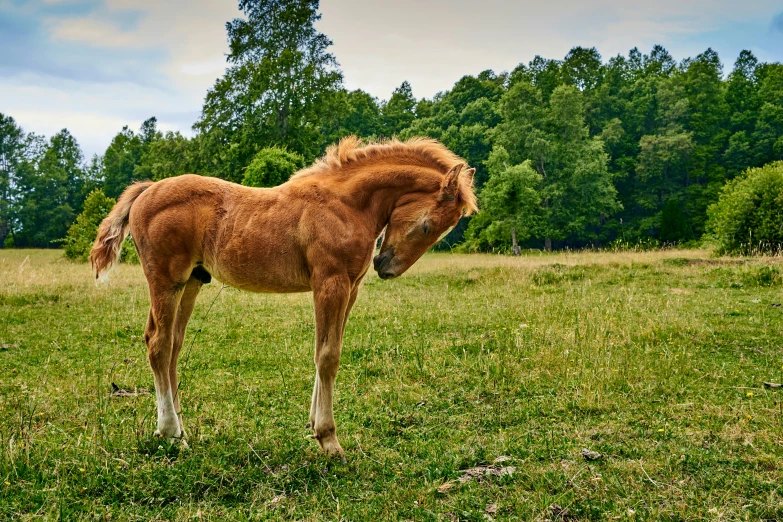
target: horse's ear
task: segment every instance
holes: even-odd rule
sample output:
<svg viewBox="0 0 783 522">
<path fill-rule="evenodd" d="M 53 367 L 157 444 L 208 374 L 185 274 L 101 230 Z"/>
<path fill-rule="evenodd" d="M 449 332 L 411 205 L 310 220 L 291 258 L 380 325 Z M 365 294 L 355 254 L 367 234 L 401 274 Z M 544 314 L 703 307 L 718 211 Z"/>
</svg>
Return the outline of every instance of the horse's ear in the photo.
<svg viewBox="0 0 783 522">
<path fill-rule="evenodd" d="M 452 201 L 455 199 L 459 182 L 459 176 L 464 164 L 461 163 L 454 166 L 445 176 L 441 184 L 441 191 L 440 198 L 444 201 Z"/>
<path fill-rule="evenodd" d="M 472 185 L 474 177 L 476 170 L 475 168 L 468 168 L 468 169 L 462 172 L 460 177 L 466 182 L 470 185 Z"/>
</svg>

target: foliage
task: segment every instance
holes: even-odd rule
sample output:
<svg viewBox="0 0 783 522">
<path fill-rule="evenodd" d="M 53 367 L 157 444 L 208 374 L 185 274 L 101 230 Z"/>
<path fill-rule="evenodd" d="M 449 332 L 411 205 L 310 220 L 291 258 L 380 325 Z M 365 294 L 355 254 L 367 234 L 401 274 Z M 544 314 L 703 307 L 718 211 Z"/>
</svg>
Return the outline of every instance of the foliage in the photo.
<svg viewBox="0 0 783 522">
<path fill-rule="evenodd" d="M 13 227 L 14 211 L 13 207 L 14 199 L 14 186 L 17 181 L 18 171 L 24 145 L 24 133 L 12 117 L 0 113 L 0 245 L 4 243 L 7 237 L 13 245 Z"/>
<path fill-rule="evenodd" d="M 107 197 L 101 189 L 95 189 L 89 194 L 84 203 L 84 209 L 77 217 L 75 221 L 69 228 L 63 241 L 65 257 L 71 260 L 84 262 L 88 259 L 89 253 L 97 235 L 98 226 L 108 214 L 116 202 L 113 198 Z"/>
<path fill-rule="evenodd" d="M 686 241 L 692 238 L 692 231 L 688 223 L 687 215 L 685 214 L 677 200 L 670 199 L 664 204 L 661 215 L 661 221 L 659 237 L 661 241 L 668 243 L 676 243 L 682 241 Z"/>
<path fill-rule="evenodd" d="M 287 181 L 293 173 L 305 166 L 304 158 L 299 154 L 288 152 L 284 149 L 276 147 L 270 147 L 259 151 L 245 170 L 244 176 L 242 180 L 242 185 L 253 187 L 274 187 Z"/>
<path fill-rule="evenodd" d="M 133 182 L 145 179 L 146 172 L 138 169 L 143 157 L 153 142 L 159 140 L 161 136 L 156 127 L 157 119 L 153 117 L 144 121 L 138 134 L 133 132 L 128 126 L 124 126 L 121 132 L 116 135 L 107 149 L 103 157 L 104 190 L 107 196 L 115 198 L 119 196 L 125 188 Z"/>
<path fill-rule="evenodd" d="M 394 90 L 388 102 L 383 105 L 381 109 L 382 127 L 382 134 L 386 137 L 391 137 L 396 135 L 411 124 L 415 118 L 415 113 L 416 101 L 413 96 L 410 84 L 405 80 L 399 87 Z"/>
<path fill-rule="evenodd" d="M 299 155 L 308 163 L 341 138 L 353 134 L 366 138 L 429 136 L 439 140 L 477 169 L 474 180 L 478 190 L 490 184 L 483 206 L 493 200 L 492 193 L 518 181 L 532 187 L 540 203 L 534 226 L 510 226 L 513 207 L 496 216 L 486 213 L 461 222 L 442 243 L 453 246 L 468 238 L 470 249 L 510 250 L 512 228 L 526 247 L 548 248 L 620 245 L 682 244 L 700 239 L 706 231 L 707 208 L 718 200 L 723 186 L 747 169 L 783 160 L 783 64 L 761 62 L 749 51 L 741 51 L 728 75 L 714 49 L 676 63 L 665 48 L 655 45 L 647 55 L 636 49 L 604 60 L 596 48 L 574 47 L 560 60 L 538 56 L 508 72 L 485 71 L 460 78 L 451 88 L 428 99 L 417 99 L 406 80 L 383 101 L 361 90 L 345 90 L 335 57 L 328 51 L 332 42 L 315 28 L 320 17 L 318 0 L 242 0 L 239 5 L 245 16 L 228 22 L 229 68 L 207 94 L 193 137 L 158 132 L 156 118 L 148 118 L 137 132 L 125 126 L 102 155 L 85 162 L 75 146 L 23 132 L 11 118 L 0 115 L 0 239 L 4 245 L 47 246 L 64 235 L 91 189 L 101 186 L 108 197 L 116 197 L 132 180 L 158 180 L 190 172 L 241 182 L 261 150 L 275 148 Z M 502 148 L 508 153 L 507 167 L 490 173 L 491 152 Z M 287 178 L 285 173 L 251 183 L 270 186 Z M 535 170 L 542 180 L 534 184 L 526 166 Z"/>
<path fill-rule="evenodd" d="M 480 193 L 481 218 L 472 220 L 466 234 L 467 250 L 483 250 L 489 248 L 496 248 L 508 243 L 513 236 L 514 240 L 521 242 L 536 235 L 541 222 L 541 195 L 539 191 L 543 178 L 532 166 L 529 160 L 517 165 L 509 165 L 509 153 L 502 147 L 497 147 L 490 155 L 488 162 L 490 176 Z"/>
<path fill-rule="evenodd" d="M 783 249 L 783 162 L 776 162 L 763 167 L 751 169 L 728 183 L 721 191 L 719 200 L 708 208 L 708 229 L 719 242 L 721 252 L 746 254 L 762 252 L 771 252 L 780 253 Z"/>
<path fill-rule="evenodd" d="M 550 249 L 552 240 L 564 240 L 569 238 L 587 240 L 597 238 L 596 230 L 603 220 L 621 208 L 616 198 L 617 193 L 607 168 L 608 159 L 602 141 L 597 137 L 590 138 L 585 122 L 584 95 L 573 86 L 558 86 L 552 92 L 548 103 L 543 103 L 543 92 L 531 83 L 520 80 L 500 100 L 500 111 L 505 121 L 498 126 L 497 141 L 508 150 L 511 162 L 528 160 L 542 178 L 541 196 L 542 206 L 542 225 L 538 235 Z"/>
<path fill-rule="evenodd" d="M 226 24 L 230 49 L 228 60 L 231 66 L 208 92 L 200 119 L 194 126 L 203 136 L 206 156 L 210 159 L 209 172 L 223 178 L 239 182 L 242 172 L 262 144 L 282 146 L 312 160 L 320 151 L 316 148 L 321 142 L 319 128 L 313 123 L 321 120 L 327 109 L 332 107 L 336 91 L 341 86 L 342 78 L 333 55 L 327 51 L 332 42 L 313 25 L 320 19 L 317 0 L 241 0 L 239 6 L 247 18 L 237 18 Z"/>
<path fill-rule="evenodd" d="M 81 210 L 84 199 L 97 180 L 88 179 L 89 172 L 82 167 L 83 156 L 76 139 L 64 128 L 47 142 L 41 137 L 31 134 L 26 136 L 24 151 L 19 164 L 15 183 L 18 194 L 15 204 L 15 217 L 14 246 L 19 247 L 52 247 L 54 242 L 64 237 L 70 225 Z"/>
<path fill-rule="evenodd" d="M 106 197 L 101 189 L 94 189 L 84 201 L 84 209 L 69 228 L 65 238 L 60 241 L 64 246 L 64 256 L 73 261 L 84 262 L 88 260 L 89 254 L 96 237 L 98 226 L 108 214 L 116 202 L 113 198 Z M 139 258 L 134 244 L 130 236 L 122 245 L 120 260 L 126 263 L 139 264 Z"/>
<path fill-rule="evenodd" d="M 133 170 L 135 180 L 151 180 L 155 181 L 188 173 L 196 173 L 199 169 L 199 161 L 198 152 L 194 142 L 184 137 L 178 132 L 169 131 L 164 135 L 150 141 L 143 151 L 138 164 Z"/>
</svg>

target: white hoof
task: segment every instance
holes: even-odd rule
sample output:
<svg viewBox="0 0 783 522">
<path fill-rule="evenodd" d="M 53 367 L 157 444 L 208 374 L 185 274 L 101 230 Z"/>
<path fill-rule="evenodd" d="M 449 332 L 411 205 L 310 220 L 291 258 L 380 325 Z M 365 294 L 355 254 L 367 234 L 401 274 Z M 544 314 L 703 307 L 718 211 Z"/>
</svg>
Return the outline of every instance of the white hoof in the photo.
<svg viewBox="0 0 783 522">
<path fill-rule="evenodd" d="M 158 420 L 158 427 L 154 434 L 161 438 L 168 438 L 177 439 L 182 437 L 183 433 L 176 417 L 168 419 L 164 418 Z"/>
</svg>

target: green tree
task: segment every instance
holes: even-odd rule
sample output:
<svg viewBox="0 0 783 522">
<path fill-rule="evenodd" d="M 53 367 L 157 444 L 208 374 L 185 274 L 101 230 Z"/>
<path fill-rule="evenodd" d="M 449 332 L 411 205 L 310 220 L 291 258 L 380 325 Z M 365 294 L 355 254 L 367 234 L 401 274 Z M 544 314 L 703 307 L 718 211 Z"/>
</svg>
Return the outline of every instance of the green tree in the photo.
<svg viewBox="0 0 783 522">
<path fill-rule="evenodd" d="M 381 113 L 383 124 L 382 134 L 387 137 L 395 136 L 412 123 L 415 117 L 416 101 L 413 96 L 410 84 L 405 80 L 399 87 L 394 90 L 390 99 L 381 107 Z"/>
<path fill-rule="evenodd" d="M 13 233 L 14 205 L 18 179 L 18 167 L 23 158 L 24 144 L 24 134 L 13 118 L 0 113 L 0 249 L 4 245 L 7 236 Z M 12 243 L 13 235 L 9 242 Z"/>
<path fill-rule="evenodd" d="M 337 142 L 342 138 L 349 135 L 354 135 L 364 138 L 376 137 L 381 131 L 382 125 L 379 101 L 366 92 L 359 90 L 349 91 L 341 89 L 327 100 L 332 104 L 321 119 L 319 125 L 322 137 L 322 148 L 325 149 L 329 145 Z"/>
<path fill-rule="evenodd" d="M 659 239 L 666 243 L 673 243 L 691 239 L 692 237 L 692 231 L 689 225 L 687 217 L 678 201 L 674 199 L 669 199 L 663 206 L 661 213 L 661 222 L 659 235 Z"/>
<path fill-rule="evenodd" d="M 141 156 L 139 164 L 135 166 L 133 173 L 134 179 L 141 180 L 147 179 L 157 181 L 163 179 L 188 173 L 199 173 L 199 154 L 195 143 L 177 132 L 168 131 L 164 136 L 159 137 L 148 143 Z"/>
<path fill-rule="evenodd" d="M 688 101 L 688 114 L 686 130 L 692 133 L 693 149 L 688 166 L 688 177 L 685 184 L 684 210 L 691 220 L 693 228 L 698 234 L 703 233 L 706 219 L 706 207 L 717 200 L 720 189 L 728 178 L 725 168 L 721 160 L 729 137 L 728 123 L 729 119 L 724 92 L 725 88 L 722 78 L 722 65 L 717 54 L 711 48 L 692 59 L 687 60 L 682 63 L 683 72 L 674 79 L 683 87 L 683 91 Z"/>
<path fill-rule="evenodd" d="M 260 150 L 245 170 L 242 184 L 251 187 L 274 187 L 287 181 L 293 173 L 305 166 L 304 157 L 296 153 L 292 153 L 277 147 L 271 147 Z"/>
<path fill-rule="evenodd" d="M 76 139 L 64 128 L 47 142 L 38 136 L 28 135 L 26 146 L 27 150 L 26 158 L 20 166 L 19 187 L 20 197 L 17 206 L 18 231 L 15 238 L 15 246 L 53 247 L 53 242 L 64 237 L 69 226 L 81 209 L 85 195 L 84 190 L 87 180 L 82 166 L 83 156 Z"/>
<path fill-rule="evenodd" d="M 480 192 L 480 199 L 482 212 L 480 220 L 472 220 L 465 235 L 469 243 L 473 243 L 474 248 L 498 247 L 510 243 L 513 255 L 519 255 L 521 251 L 519 243 L 536 234 L 541 218 L 540 206 L 541 198 L 539 191 L 543 178 L 533 167 L 529 160 L 517 165 L 511 165 L 508 152 L 502 147 L 497 147 L 491 153 L 487 162 L 490 175 L 489 179 Z"/>
<path fill-rule="evenodd" d="M 587 49 L 583 47 L 576 47 L 571 49 L 564 59 L 561 66 L 561 72 L 564 83 L 575 86 L 581 91 L 591 90 L 599 86 L 603 76 L 601 56 L 595 47 Z"/>
<path fill-rule="evenodd" d="M 278 145 L 301 154 L 310 160 L 320 153 L 321 138 L 318 124 L 324 116 L 324 111 L 333 104 L 329 100 L 341 86 L 342 78 L 333 55 L 327 51 L 332 42 L 314 27 L 320 17 L 317 0 L 241 0 L 238 5 L 247 18 L 238 18 L 226 24 L 230 50 L 227 58 L 230 66 L 222 78 L 208 91 L 201 115 L 194 128 L 205 137 L 200 143 L 211 173 L 223 178 L 238 181 L 244 169 L 258 150 L 265 146 Z"/>
<path fill-rule="evenodd" d="M 107 196 L 114 198 L 118 197 L 126 187 L 136 180 L 133 172 L 140 163 L 144 150 L 142 139 L 131 130 L 128 126 L 124 126 L 122 130 L 115 136 L 103 155 L 104 190 Z"/>
<path fill-rule="evenodd" d="M 771 161 L 783 159 L 783 65 L 776 63 L 758 67 L 759 84 L 758 95 L 760 107 L 756 127 L 754 131 L 752 140 L 754 144 L 756 161 L 761 164 Z"/>
<path fill-rule="evenodd" d="M 512 164 L 530 160 L 533 167 L 543 178 L 541 191 L 543 216 L 540 233 L 547 249 L 552 248 L 552 240 L 583 242 L 598 240 L 598 228 L 608 216 L 621 209 L 611 177 L 607 169 L 607 157 L 600 138 L 590 137 L 586 125 L 582 93 L 572 86 L 563 85 L 554 89 L 548 104 L 542 103 L 542 94 L 538 88 L 528 81 L 517 81 L 501 99 L 500 110 L 505 121 L 498 127 L 497 142 L 507 149 Z"/>
</svg>

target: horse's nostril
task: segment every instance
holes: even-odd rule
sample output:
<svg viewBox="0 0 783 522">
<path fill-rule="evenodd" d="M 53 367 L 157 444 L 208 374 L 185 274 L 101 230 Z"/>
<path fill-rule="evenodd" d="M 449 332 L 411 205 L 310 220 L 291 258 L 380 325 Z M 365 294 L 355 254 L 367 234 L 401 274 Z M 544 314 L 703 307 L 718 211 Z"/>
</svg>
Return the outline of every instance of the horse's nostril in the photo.
<svg viewBox="0 0 783 522">
<path fill-rule="evenodd" d="M 374 268 L 377 271 L 383 260 L 383 259 L 382 255 L 378 254 L 380 255 L 375 256 L 373 260 Z"/>
</svg>

